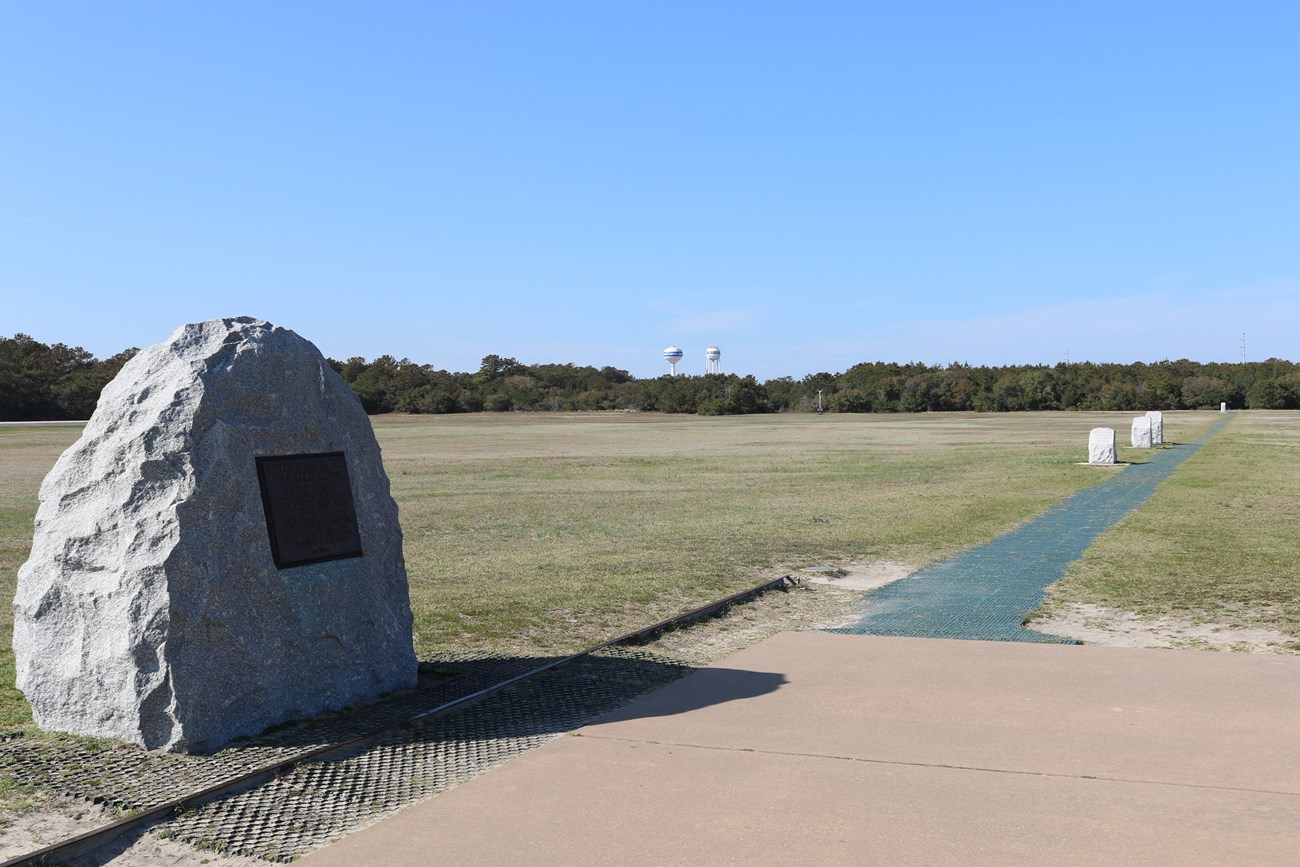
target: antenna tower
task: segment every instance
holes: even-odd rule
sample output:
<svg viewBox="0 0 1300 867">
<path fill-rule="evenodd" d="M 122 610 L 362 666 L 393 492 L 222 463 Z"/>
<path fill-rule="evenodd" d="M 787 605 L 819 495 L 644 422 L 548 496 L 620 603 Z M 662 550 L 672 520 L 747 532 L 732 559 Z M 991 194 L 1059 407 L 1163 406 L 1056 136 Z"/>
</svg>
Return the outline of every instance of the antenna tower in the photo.
<svg viewBox="0 0 1300 867">
<path fill-rule="evenodd" d="M 1246 364 L 1246 334 L 1242 332 L 1240 339 L 1240 355 L 1242 364 Z"/>
</svg>

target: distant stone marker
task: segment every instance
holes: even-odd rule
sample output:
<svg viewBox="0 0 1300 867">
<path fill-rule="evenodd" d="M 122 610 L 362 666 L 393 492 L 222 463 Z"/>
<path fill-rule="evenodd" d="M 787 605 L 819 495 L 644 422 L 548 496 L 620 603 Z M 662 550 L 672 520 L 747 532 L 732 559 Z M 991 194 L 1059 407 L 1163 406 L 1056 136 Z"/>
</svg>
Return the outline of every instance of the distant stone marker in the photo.
<svg viewBox="0 0 1300 867">
<path fill-rule="evenodd" d="M 1220 408 L 1220 412 L 1222 413 L 1226 412 L 1227 407 L 1226 406 L 1226 402 L 1221 402 Z"/>
<path fill-rule="evenodd" d="M 1145 416 L 1151 420 L 1151 429 L 1152 445 L 1162 445 L 1164 441 L 1163 438 L 1163 414 L 1159 411 L 1148 411 Z"/>
<path fill-rule="evenodd" d="M 1116 463 L 1116 448 L 1115 441 L 1116 437 L 1114 429 L 1102 427 L 1091 429 L 1089 439 L 1089 464 L 1112 465 Z"/>
<path fill-rule="evenodd" d="M 1135 448 L 1152 448 L 1152 422 L 1150 418 L 1144 416 L 1134 418 L 1132 422 L 1131 437 L 1131 445 Z"/>
<path fill-rule="evenodd" d="M 417 667 L 400 526 L 373 430 L 357 399 L 312 344 L 288 330 L 246 317 L 183 326 L 166 342 L 139 352 L 106 388 L 80 440 L 65 452 L 42 484 L 31 557 L 20 570 L 13 633 L 19 683 L 40 726 L 46 729 L 119 738 L 151 748 L 207 749 L 286 720 L 354 704 L 415 683 Z"/>
</svg>

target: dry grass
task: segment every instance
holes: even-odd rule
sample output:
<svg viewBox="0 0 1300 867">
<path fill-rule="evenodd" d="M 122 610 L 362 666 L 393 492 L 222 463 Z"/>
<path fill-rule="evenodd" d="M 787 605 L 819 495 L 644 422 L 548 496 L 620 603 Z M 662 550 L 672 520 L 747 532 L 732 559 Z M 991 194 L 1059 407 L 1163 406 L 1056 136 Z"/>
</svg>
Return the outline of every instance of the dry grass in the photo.
<svg viewBox="0 0 1300 867">
<path fill-rule="evenodd" d="M 1091 605 L 1135 613 L 1147 619 L 1174 618 L 1197 624 L 1212 623 L 1235 627 L 1271 629 L 1300 638 L 1300 412 L 1249 411 L 1239 413 L 1231 424 L 1177 470 L 1142 508 L 1100 538 L 1053 589 L 1047 613 L 1071 604 Z"/>
<path fill-rule="evenodd" d="M 376 426 L 402 515 L 420 651 L 467 645 L 507 649 L 569 650 L 800 566 L 886 558 L 920 564 L 992 537 L 1108 472 L 1075 465 L 1086 456 L 1087 430 L 1103 424 L 1127 429 L 1129 415 L 1044 413 L 1011 415 L 829 416 L 791 415 L 716 419 L 620 414 L 383 418 Z M 1209 417 L 1190 414 L 1170 422 L 1171 433 L 1201 426 Z"/>
<path fill-rule="evenodd" d="M 29 554 L 40 483 L 58 457 L 80 434 L 80 426 L 38 427 L 0 427 L 0 731 L 13 729 L 30 720 L 30 712 L 22 695 L 15 687 L 15 667 L 11 649 L 12 633 L 12 602 L 16 589 L 16 573 Z"/>
</svg>

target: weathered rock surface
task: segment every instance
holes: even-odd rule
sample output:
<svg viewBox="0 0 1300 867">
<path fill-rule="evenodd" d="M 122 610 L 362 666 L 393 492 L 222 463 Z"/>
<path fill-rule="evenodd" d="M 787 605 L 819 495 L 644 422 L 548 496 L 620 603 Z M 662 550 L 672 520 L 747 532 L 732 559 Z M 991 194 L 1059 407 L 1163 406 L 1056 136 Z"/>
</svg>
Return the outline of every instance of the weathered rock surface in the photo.
<svg viewBox="0 0 1300 867">
<path fill-rule="evenodd" d="M 1102 427 L 1091 429 L 1089 439 L 1089 464 L 1116 464 L 1116 437 L 1114 429 Z"/>
<path fill-rule="evenodd" d="M 1164 443 L 1163 436 L 1163 415 L 1161 411 L 1148 411 L 1145 416 L 1151 420 L 1152 445 L 1161 445 Z"/>
<path fill-rule="evenodd" d="M 238 317 L 183 326 L 166 342 L 139 352 L 106 388 L 81 438 L 63 454 L 41 487 L 32 554 L 19 573 L 14 632 L 17 680 L 42 728 L 125 739 L 151 748 L 206 749 L 285 720 L 352 704 L 416 682 L 412 624 L 398 515 L 371 426 L 357 399 L 312 344 L 290 331 L 259 320 Z M 255 457 L 340 451 L 345 455 L 363 556 L 277 569 L 272 558 Z"/>
<path fill-rule="evenodd" d="M 1134 418 L 1132 422 L 1131 433 L 1131 445 L 1135 448 L 1152 448 L 1152 426 L 1151 419 L 1144 416 Z"/>
</svg>

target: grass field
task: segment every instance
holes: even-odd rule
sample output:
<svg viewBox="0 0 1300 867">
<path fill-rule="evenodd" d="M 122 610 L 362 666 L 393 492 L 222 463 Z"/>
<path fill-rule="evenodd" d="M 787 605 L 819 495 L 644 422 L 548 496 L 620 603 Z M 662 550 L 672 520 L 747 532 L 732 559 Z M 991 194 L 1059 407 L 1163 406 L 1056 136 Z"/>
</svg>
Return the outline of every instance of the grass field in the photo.
<svg viewBox="0 0 1300 867">
<path fill-rule="evenodd" d="M 1240 412 L 1231 424 L 1177 470 L 1145 505 L 1103 536 L 1067 572 L 1066 578 L 1054 586 L 1049 607 L 1072 603 L 1099 605 L 1152 617 L 1172 617 L 1194 622 L 1274 629 L 1300 639 L 1300 412 Z"/>
<path fill-rule="evenodd" d="M 562 651 L 595 641 L 795 568 L 878 557 L 921 564 L 991 537 L 1081 487 L 1099 481 L 1105 472 L 1074 465 L 1086 455 L 1087 431 L 1103 419 L 1084 415 L 783 416 L 723 418 L 608 414 L 382 419 L 377 428 L 405 528 L 418 649 L 452 646 Z"/>
<path fill-rule="evenodd" d="M 374 423 L 401 512 L 418 653 L 457 648 L 547 654 L 574 650 L 799 567 L 889 558 L 919 565 L 989 539 L 1066 496 L 1117 471 L 1084 467 L 1089 428 L 1110 425 L 1126 443 L 1129 413 L 958 414 L 701 417 L 610 413 L 379 417 Z M 1104 597 L 1137 609 L 1172 604 L 1157 598 L 1157 583 L 1134 583 L 1131 597 L 1115 596 L 1141 535 L 1115 549 L 1112 535 L 1164 533 L 1173 512 L 1190 540 L 1231 524 L 1214 547 L 1217 566 L 1204 574 L 1224 591 L 1173 594 L 1208 616 L 1260 607 L 1294 612 L 1300 544 L 1284 524 L 1300 505 L 1300 413 L 1243 413 L 1210 447 L 1173 476 L 1189 492 L 1174 501 L 1163 487 L 1160 523 L 1136 532 L 1132 520 L 1102 539 L 1079 575 L 1061 588 L 1071 598 Z M 26 559 L 40 479 L 80 431 L 69 428 L 0 428 L 0 595 L 11 600 L 18 566 Z M 0 612 L 0 728 L 24 725 L 27 707 L 12 686 L 11 615 L 7 604 Z M 1217 413 L 1166 413 L 1166 439 L 1185 443 L 1218 417 Z M 1186 587 L 1187 559 L 1156 555 L 1144 560 L 1143 575 L 1176 574 L 1173 587 Z M 1144 452 L 1121 447 L 1120 460 L 1141 461 Z M 1246 563 L 1259 581 L 1242 581 L 1237 563 Z"/>
</svg>

